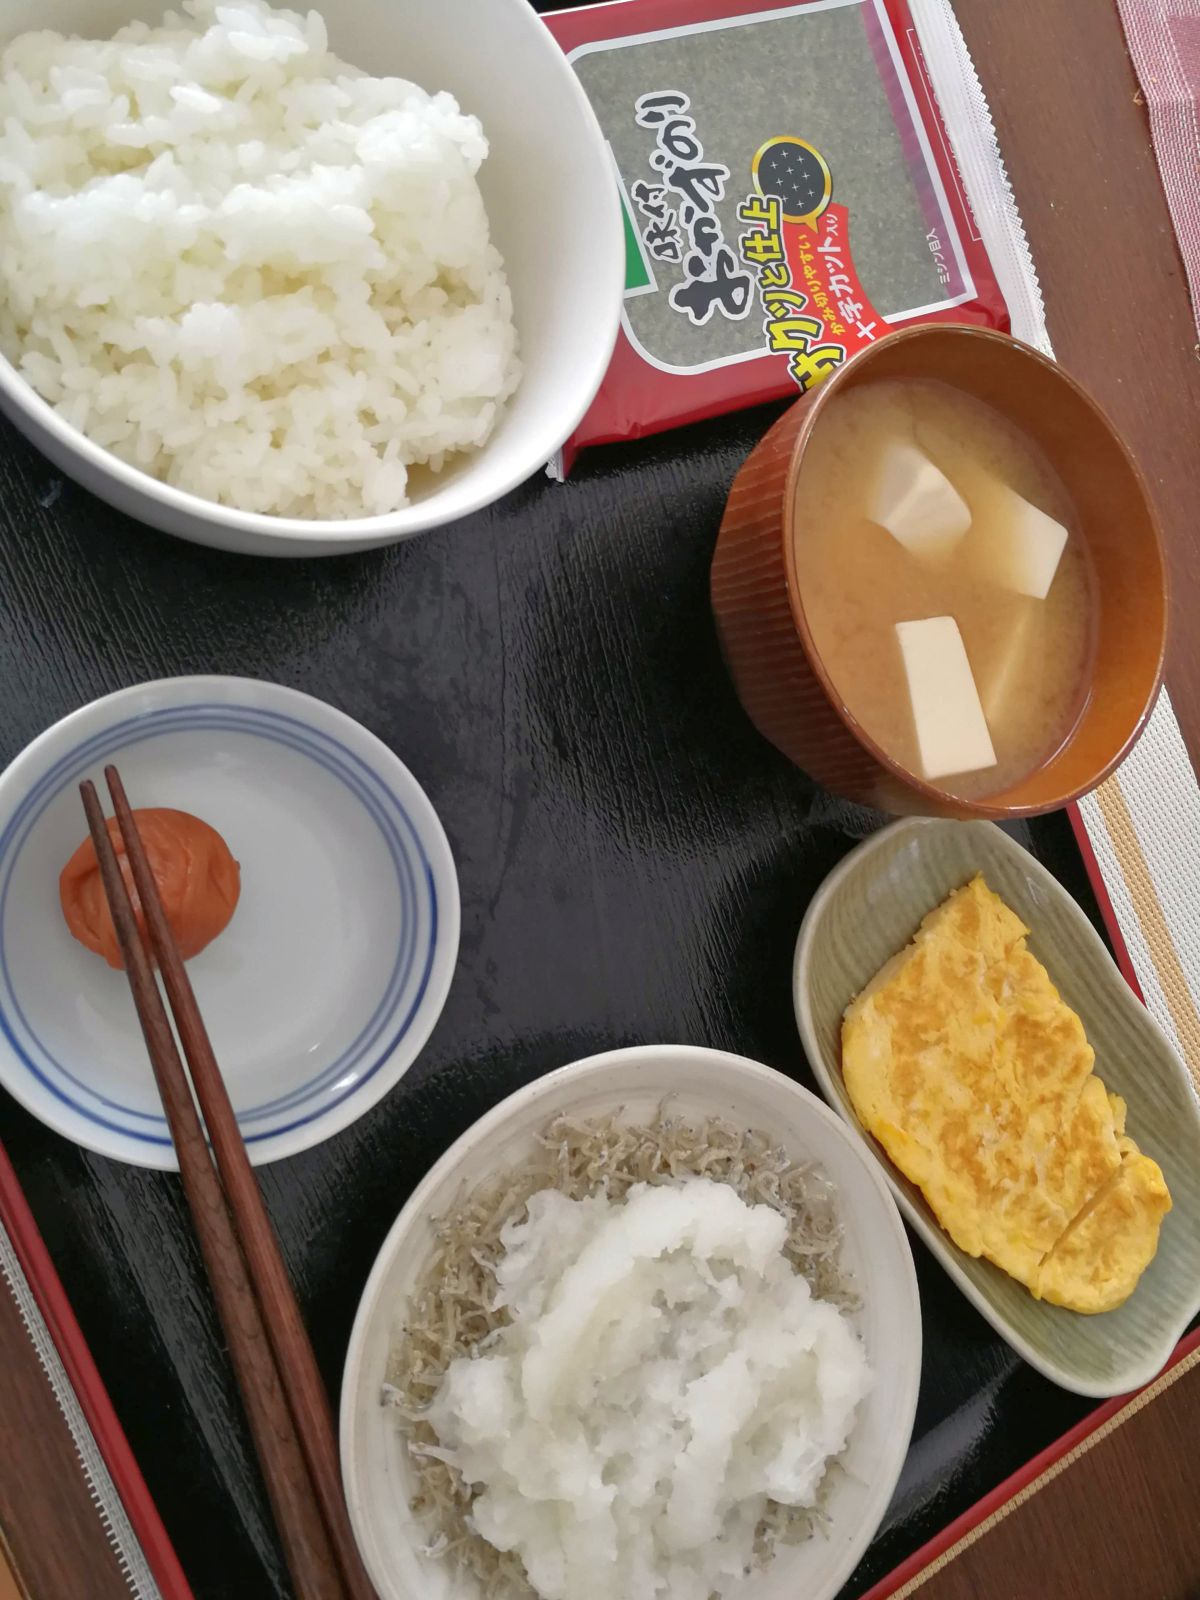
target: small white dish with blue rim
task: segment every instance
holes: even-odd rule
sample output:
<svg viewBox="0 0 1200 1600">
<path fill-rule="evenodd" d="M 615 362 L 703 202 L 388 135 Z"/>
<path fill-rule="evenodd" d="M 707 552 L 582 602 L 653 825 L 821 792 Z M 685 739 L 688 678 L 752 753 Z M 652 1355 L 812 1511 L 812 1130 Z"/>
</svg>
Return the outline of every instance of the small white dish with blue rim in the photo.
<svg viewBox="0 0 1200 1600">
<path fill-rule="evenodd" d="M 457 880 L 449 844 L 431 803 L 408 769 L 378 738 L 336 709 L 293 689 L 245 678 L 193 677 L 149 682 L 105 697 L 60 721 L 31 743 L 0 776 L 0 1083 L 41 1121 L 87 1148 L 136 1164 L 172 1170 L 177 1165 L 125 977 L 73 939 L 59 904 L 58 874 L 87 832 L 77 785 L 91 776 L 104 796 L 103 766 L 116 763 L 134 807 L 171 807 L 194 813 L 220 831 L 241 868 L 241 898 L 230 925 L 188 968 L 253 1163 L 293 1156 L 340 1131 L 380 1101 L 417 1057 L 442 1010 L 456 961 L 460 920 Z"/>
</svg>

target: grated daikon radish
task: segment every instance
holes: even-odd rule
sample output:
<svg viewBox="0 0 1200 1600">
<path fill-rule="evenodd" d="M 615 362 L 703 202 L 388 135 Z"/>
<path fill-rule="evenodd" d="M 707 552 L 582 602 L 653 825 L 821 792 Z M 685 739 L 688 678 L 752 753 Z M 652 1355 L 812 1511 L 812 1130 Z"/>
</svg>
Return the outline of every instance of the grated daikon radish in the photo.
<svg viewBox="0 0 1200 1600">
<path fill-rule="evenodd" d="M 788 1222 L 771 1206 L 748 1204 L 727 1184 L 692 1176 L 672 1185 L 635 1185 L 619 1203 L 599 1194 L 574 1201 L 551 1189 L 531 1196 L 525 1217 L 502 1229 L 496 1301 L 511 1317 L 484 1349 L 452 1362 L 425 1416 L 439 1443 L 428 1448 L 477 1490 L 470 1514 L 474 1528 L 498 1550 L 518 1554 L 533 1590 L 545 1600 L 705 1600 L 728 1593 L 754 1567 L 757 1531 L 770 1503 L 814 1507 L 827 1466 L 843 1449 L 871 1377 L 860 1340 L 842 1310 L 816 1298 L 785 1256 Z"/>
</svg>

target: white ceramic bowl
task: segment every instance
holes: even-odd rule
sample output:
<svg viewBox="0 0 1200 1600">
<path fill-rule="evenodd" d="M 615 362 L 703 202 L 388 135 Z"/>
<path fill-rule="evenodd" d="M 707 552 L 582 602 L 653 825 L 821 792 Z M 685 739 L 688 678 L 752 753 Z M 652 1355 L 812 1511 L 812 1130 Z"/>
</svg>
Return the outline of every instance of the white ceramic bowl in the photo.
<svg viewBox="0 0 1200 1600">
<path fill-rule="evenodd" d="M 39 1119 L 84 1146 L 135 1164 L 172 1169 L 177 1163 L 125 978 L 72 938 L 61 912 L 57 876 L 87 831 L 77 784 L 91 776 L 110 811 L 102 774 L 106 762 L 117 763 L 134 807 L 163 806 L 192 811 L 221 831 L 241 867 L 242 895 L 229 927 L 189 964 L 189 972 L 253 1163 L 294 1154 L 332 1136 L 377 1103 L 414 1061 L 440 1014 L 454 969 L 459 937 L 459 899 L 453 858 L 434 809 L 410 772 L 375 736 L 339 711 L 295 690 L 247 679 L 194 676 L 149 683 L 106 696 L 59 722 L 33 742 L 0 776 L 0 1082 Z"/>
<path fill-rule="evenodd" d="M 169 487 L 117 459 L 71 427 L 0 357 L 0 409 L 61 469 L 103 499 L 140 520 L 193 541 L 233 551 L 295 556 L 341 553 L 383 545 L 456 520 L 495 501 L 543 466 L 579 422 L 604 376 L 615 339 L 623 291 L 624 242 L 614 170 L 598 123 L 565 56 L 527 0 L 328 0 L 322 5 L 333 50 L 345 60 L 379 74 L 402 75 L 430 90 L 447 89 L 482 122 L 491 149 L 479 176 L 494 240 L 506 261 L 525 375 L 487 444 L 440 475 L 437 486 L 406 508 L 388 515 L 336 522 L 271 517 L 231 509 Z M 7 0 L 0 23 L 4 38 L 38 27 L 105 38 L 133 19 L 160 21 L 171 0 Z"/>
<path fill-rule="evenodd" d="M 412 1482 L 407 1454 L 392 1412 L 380 1403 L 387 1358 L 407 1300 L 435 1244 L 433 1222 L 464 1192 L 530 1152 L 536 1133 L 560 1112 L 585 1117 L 619 1114 L 632 1123 L 647 1121 L 665 1098 L 677 1114 L 698 1118 L 719 1115 L 741 1127 L 767 1129 L 797 1160 L 818 1160 L 836 1186 L 845 1233 L 842 1261 L 861 1289 L 862 1307 L 857 1320 L 876 1379 L 863 1405 L 829 1504 L 828 1534 L 780 1551 L 768 1568 L 744 1585 L 745 1600 L 831 1600 L 870 1543 L 888 1505 L 908 1447 L 922 1362 L 920 1307 L 911 1253 L 896 1207 L 877 1169 L 827 1107 L 790 1079 L 750 1060 L 710 1050 L 678 1046 L 645 1046 L 598 1055 L 555 1071 L 509 1097 L 466 1132 L 420 1183 L 385 1240 L 364 1291 L 350 1339 L 341 1397 L 341 1454 L 350 1514 L 365 1562 L 382 1600 L 476 1600 L 477 1593 L 421 1553 L 424 1536 L 407 1509 Z"/>
</svg>

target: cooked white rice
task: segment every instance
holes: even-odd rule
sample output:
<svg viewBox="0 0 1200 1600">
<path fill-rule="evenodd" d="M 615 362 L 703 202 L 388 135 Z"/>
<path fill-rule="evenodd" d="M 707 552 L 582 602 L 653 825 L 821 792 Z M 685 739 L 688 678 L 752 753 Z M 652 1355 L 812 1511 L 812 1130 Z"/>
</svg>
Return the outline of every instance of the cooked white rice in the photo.
<svg viewBox="0 0 1200 1600">
<path fill-rule="evenodd" d="M 245 510 L 326 520 L 383 513 L 406 504 L 411 466 L 440 469 L 448 455 L 483 445 L 519 376 L 510 294 L 475 176 L 488 149 L 480 124 L 445 93 L 431 94 L 401 79 L 369 77 L 330 54 L 321 17 L 274 10 L 260 0 L 185 0 L 185 18 L 168 13 L 161 28 L 132 24 L 108 41 L 69 40 L 50 32 L 25 33 L 7 46 L 0 64 L 0 348 L 65 419 L 121 458 L 180 488 Z"/>
</svg>

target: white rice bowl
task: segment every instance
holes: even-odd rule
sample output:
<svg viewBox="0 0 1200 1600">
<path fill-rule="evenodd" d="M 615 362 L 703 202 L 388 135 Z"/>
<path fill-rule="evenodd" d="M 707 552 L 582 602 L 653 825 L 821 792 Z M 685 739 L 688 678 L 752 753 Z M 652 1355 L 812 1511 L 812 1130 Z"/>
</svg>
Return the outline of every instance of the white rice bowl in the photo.
<svg viewBox="0 0 1200 1600">
<path fill-rule="evenodd" d="M 250 512 L 330 520 L 388 513 L 408 503 L 411 467 L 439 470 L 450 455 L 482 446 L 520 375 L 511 300 L 475 176 L 488 148 L 480 125 L 451 99 L 396 78 L 374 79 L 330 55 L 321 17 L 274 11 L 260 0 L 185 0 L 186 17 L 168 16 L 160 29 L 136 22 L 100 43 L 41 32 L 21 35 L 4 50 L 0 96 L 0 350 L 66 421 L 127 462 L 182 490 Z"/>
</svg>

